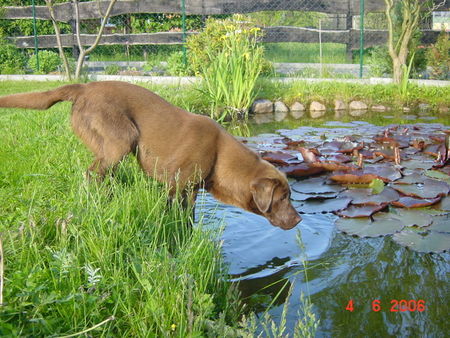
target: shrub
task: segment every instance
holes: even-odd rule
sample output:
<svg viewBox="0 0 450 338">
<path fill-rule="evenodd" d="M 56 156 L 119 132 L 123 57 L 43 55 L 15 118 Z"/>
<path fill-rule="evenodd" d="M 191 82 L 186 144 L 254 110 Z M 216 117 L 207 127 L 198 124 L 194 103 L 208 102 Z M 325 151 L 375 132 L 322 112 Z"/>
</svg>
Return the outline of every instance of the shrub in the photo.
<svg viewBox="0 0 450 338">
<path fill-rule="evenodd" d="M 113 65 L 108 65 L 105 69 L 105 74 L 108 75 L 116 75 L 118 74 L 120 70 L 120 66 L 119 66 L 116 64 L 111 64 Z"/>
<path fill-rule="evenodd" d="M 39 68 L 38 70 L 36 56 L 37 55 L 33 54 L 28 61 L 28 65 L 33 71 L 35 73 L 47 74 L 51 72 L 56 71 L 61 64 L 62 63 L 59 54 L 55 52 L 51 51 L 39 51 Z"/>
<path fill-rule="evenodd" d="M 442 30 L 435 44 L 431 46 L 427 53 L 427 57 L 428 63 L 431 69 L 431 77 L 435 79 L 439 79 L 443 80 L 450 79 L 450 42 L 448 33 Z"/>
<path fill-rule="evenodd" d="M 167 70 L 170 75 L 179 76 L 188 76 L 193 75 L 193 72 L 189 64 L 185 65 L 183 61 L 183 52 L 180 51 L 172 53 L 168 58 L 167 61 Z"/>
<path fill-rule="evenodd" d="M 221 20 L 208 19 L 204 31 L 188 39 L 189 57 L 193 70 L 203 78 L 203 90 L 211 104 L 211 117 L 221 121 L 230 118 L 234 121 L 240 118 L 246 118 L 248 109 L 255 97 L 255 83 L 262 70 L 264 61 L 263 56 L 263 48 L 256 43 L 261 36 L 261 30 L 241 15 L 234 15 L 233 17 Z"/>
<path fill-rule="evenodd" d="M 370 55 L 367 62 L 370 67 L 370 75 L 376 77 L 392 76 L 393 71 L 392 60 L 389 54 L 387 46 L 377 46 L 369 51 Z M 426 68 L 426 52 L 424 48 L 411 48 L 407 60 L 408 65 L 412 56 L 414 53 L 414 57 L 411 68 L 411 73 L 412 77 L 418 77 Z"/>
<path fill-rule="evenodd" d="M 0 74 L 15 74 L 24 72 L 25 63 L 26 59 L 19 49 L 13 45 L 5 43 L 0 43 Z"/>
</svg>

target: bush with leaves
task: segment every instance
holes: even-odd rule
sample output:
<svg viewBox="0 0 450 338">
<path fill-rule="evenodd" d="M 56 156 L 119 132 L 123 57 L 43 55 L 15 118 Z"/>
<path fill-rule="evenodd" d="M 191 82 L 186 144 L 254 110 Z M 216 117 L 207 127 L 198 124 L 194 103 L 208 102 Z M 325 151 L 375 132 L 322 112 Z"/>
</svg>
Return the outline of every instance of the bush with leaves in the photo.
<svg viewBox="0 0 450 338">
<path fill-rule="evenodd" d="M 18 48 L 13 45 L 0 40 L 0 74 L 17 74 L 24 73 L 24 68 L 26 63 L 26 59 L 22 52 Z"/>
<path fill-rule="evenodd" d="M 431 78 L 436 79 L 445 80 L 450 79 L 450 41 L 448 33 L 442 30 L 435 44 L 430 47 L 427 53 L 428 64 L 431 69 Z"/>
<path fill-rule="evenodd" d="M 45 74 L 56 71 L 62 63 L 61 59 L 58 53 L 51 51 L 40 51 L 38 55 L 39 59 L 39 68 L 38 70 L 36 54 L 31 56 L 28 62 L 28 66 L 32 69 L 34 73 Z"/>
<path fill-rule="evenodd" d="M 211 107 L 211 117 L 219 121 L 229 120 L 234 121 L 241 119 L 246 119 L 249 107 L 255 98 L 255 84 L 264 66 L 263 49 L 258 42 L 262 35 L 261 30 L 246 17 L 241 15 L 233 15 L 232 17 L 221 20 L 208 19 L 204 30 L 197 35 L 189 37 L 187 42 L 190 64 L 196 75 L 200 75 L 204 81 L 202 90 L 206 95 Z"/>
<path fill-rule="evenodd" d="M 193 75 L 194 72 L 192 70 L 189 64 L 184 65 L 183 56 L 183 52 L 180 51 L 172 53 L 168 58 L 167 61 L 167 70 L 170 75 L 177 76 L 188 76 Z"/>
</svg>

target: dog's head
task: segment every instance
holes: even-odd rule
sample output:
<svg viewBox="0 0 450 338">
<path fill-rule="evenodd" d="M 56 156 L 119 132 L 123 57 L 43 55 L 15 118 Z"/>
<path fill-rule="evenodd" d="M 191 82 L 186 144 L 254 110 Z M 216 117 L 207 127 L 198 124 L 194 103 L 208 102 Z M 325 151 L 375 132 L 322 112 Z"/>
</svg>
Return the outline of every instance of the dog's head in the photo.
<svg viewBox="0 0 450 338">
<path fill-rule="evenodd" d="M 252 211 L 263 216 L 269 220 L 272 225 L 277 226 L 285 230 L 293 229 L 301 220 L 301 218 L 290 202 L 290 190 L 289 185 L 285 177 L 274 168 L 272 170 L 276 170 L 278 175 L 271 175 L 268 177 L 256 177 L 251 183 L 250 189 L 252 197 Z"/>
</svg>

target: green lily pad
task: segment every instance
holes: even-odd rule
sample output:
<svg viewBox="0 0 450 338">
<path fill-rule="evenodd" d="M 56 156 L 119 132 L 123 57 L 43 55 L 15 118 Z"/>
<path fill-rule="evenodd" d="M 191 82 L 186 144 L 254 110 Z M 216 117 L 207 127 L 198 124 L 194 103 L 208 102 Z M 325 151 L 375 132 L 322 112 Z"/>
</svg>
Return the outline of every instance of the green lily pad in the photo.
<svg viewBox="0 0 450 338">
<path fill-rule="evenodd" d="M 393 211 L 393 216 L 401 221 L 403 225 L 408 226 L 428 227 L 433 222 L 433 218 L 428 214 L 421 211 L 423 210 L 411 209 L 407 209 L 395 208 Z"/>
<path fill-rule="evenodd" d="M 346 198 L 331 198 L 333 199 L 315 200 L 309 200 L 301 202 L 294 202 L 293 204 L 295 209 L 301 213 L 324 213 L 335 212 L 347 208 L 352 199 Z"/>
<path fill-rule="evenodd" d="M 385 188 L 382 192 L 378 194 L 374 194 L 371 189 L 364 189 L 360 188 L 356 189 L 350 189 L 343 192 L 338 197 L 347 197 L 352 199 L 352 204 L 377 205 L 381 204 L 388 203 L 398 200 L 400 197 L 398 193 L 393 189 L 389 187 L 385 187 Z"/>
<path fill-rule="evenodd" d="M 426 172 L 425 170 L 425 175 L 431 178 L 446 182 L 446 183 L 450 184 L 450 176 L 442 172 L 435 170 L 427 170 Z"/>
<path fill-rule="evenodd" d="M 423 234 L 413 231 L 409 229 L 406 229 L 393 235 L 393 240 L 400 245 L 407 247 L 415 251 L 425 253 L 438 253 L 450 250 L 450 234 L 431 231 L 427 232 Z"/>
<path fill-rule="evenodd" d="M 447 197 L 442 198 L 440 202 L 436 205 L 436 208 L 445 211 L 450 211 L 450 196 L 445 196 Z"/>
<path fill-rule="evenodd" d="M 427 179 L 421 184 L 391 184 L 390 186 L 402 194 L 408 196 L 428 199 L 432 199 L 438 196 L 444 196 L 448 194 L 449 190 L 449 186 L 446 182 L 440 181 L 433 179 Z"/>
<path fill-rule="evenodd" d="M 378 205 L 351 205 L 347 208 L 343 210 L 339 211 L 336 212 L 336 214 L 343 217 L 354 218 L 369 217 L 375 213 L 383 209 L 388 205 L 386 204 L 382 204 Z"/>
<path fill-rule="evenodd" d="M 433 224 L 429 227 L 427 229 L 438 232 L 450 233 L 450 219 L 449 215 L 444 215 L 446 216 L 438 216 L 433 218 Z"/>
<path fill-rule="evenodd" d="M 295 183 L 291 186 L 293 190 L 300 193 L 309 194 L 334 193 L 340 192 L 346 188 L 339 185 L 326 184 L 326 177 L 315 177 L 299 181 Z"/>
<path fill-rule="evenodd" d="M 337 219 L 335 223 L 338 229 L 343 232 L 351 235 L 355 235 L 359 237 L 378 237 L 393 234 L 402 230 L 404 226 L 401 221 L 397 219 L 392 217 L 389 213 L 379 213 L 374 216 L 372 221 L 370 218 L 341 218 Z"/>
</svg>

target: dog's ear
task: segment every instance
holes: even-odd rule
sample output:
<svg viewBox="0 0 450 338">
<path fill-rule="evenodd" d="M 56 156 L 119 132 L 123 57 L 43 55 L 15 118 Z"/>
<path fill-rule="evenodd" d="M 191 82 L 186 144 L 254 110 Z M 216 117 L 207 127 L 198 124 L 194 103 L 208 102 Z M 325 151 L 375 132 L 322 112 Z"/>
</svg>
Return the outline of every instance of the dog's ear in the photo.
<svg viewBox="0 0 450 338">
<path fill-rule="evenodd" d="M 262 213 L 266 213 L 269 209 L 272 203 L 275 187 L 279 184 L 279 180 L 268 178 L 261 178 L 252 182 L 251 187 L 251 192 L 255 203 L 258 208 Z"/>
</svg>

